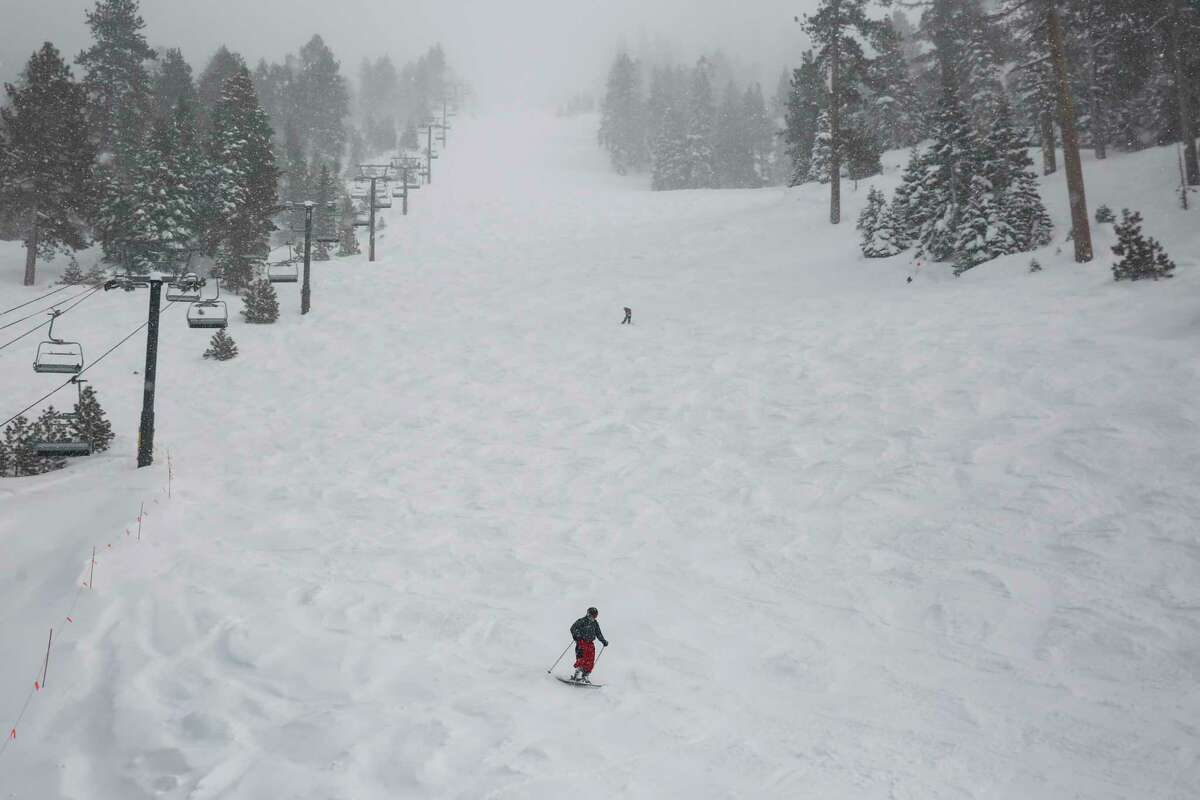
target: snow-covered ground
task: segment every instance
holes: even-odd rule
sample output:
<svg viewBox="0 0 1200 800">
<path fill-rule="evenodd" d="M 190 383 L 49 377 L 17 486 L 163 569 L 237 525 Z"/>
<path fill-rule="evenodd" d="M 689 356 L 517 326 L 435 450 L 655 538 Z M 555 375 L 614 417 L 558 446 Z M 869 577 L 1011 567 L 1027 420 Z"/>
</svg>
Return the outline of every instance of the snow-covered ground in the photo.
<svg viewBox="0 0 1200 800">
<path fill-rule="evenodd" d="M 594 143 L 594 121 L 507 117 L 463 122 L 407 220 L 392 208 L 376 265 L 359 258 L 315 265 L 313 315 L 299 318 L 297 287 L 281 287 L 282 321 L 273 327 L 231 326 L 242 356 L 224 365 L 201 360 L 209 334 L 186 330 L 181 308 L 166 313 L 159 377 L 157 466 L 134 470 L 142 345 L 139 336 L 90 373 L 120 435 L 112 452 L 48 477 L 0 481 L 0 727 L 8 731 L 40 670 L 49 626 L 57 627 L 48 677 L 0 759 L 0 797 L 32 800 L 486 798 L 820 798 L 824 800 L 1194 798 L 1200 795 L 1200 367 L 1200 231 L 1168 191 L 1176 155 L 1165 149 L 1088 165 L 1092 204 L 1139 207 L 1181 267 L 1166 285 L 1114 285 L 1107 252 L 1087 267 L 1047 249 L 1041 274 L 1027 275 L 1028 256 L 985 266 L 955 281 L 942 266 L 913 270 L 905 259 L 869 263 L 857 258 L 853 221 L 867 188 L 851 193 L 849 224 L 829 229 L 823 189 L 650 194 L 641 180 L 611 177 Z M 593 603 L 612 646 L 596 668 L 600 691 L 573 690 L 546 676 L 574 619 Z M 144 320 L 145 293 L 97 295 L 61 322 L 96 355 Z M 0 354 L 0 411 L 11 413 L 55 384 L 30 370 L 34 338 Z M 0 310 L 37 295 L 20 288 L 20 250 L 0 249 Z M 1065 192 L 1058 177 L 1045 186 L 1057 220 L 1065 221 Z M 93 590 L 82 590 L 93 545 L 99 545 Z M 636 325 L 618 326 L 627 304 Z"/>
</svg>

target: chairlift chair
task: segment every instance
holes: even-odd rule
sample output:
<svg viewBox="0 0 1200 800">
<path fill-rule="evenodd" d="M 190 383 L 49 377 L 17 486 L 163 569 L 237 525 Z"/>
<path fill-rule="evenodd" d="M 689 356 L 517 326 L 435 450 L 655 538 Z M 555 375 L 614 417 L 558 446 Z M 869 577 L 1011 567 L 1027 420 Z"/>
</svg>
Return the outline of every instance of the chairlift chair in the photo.
<svg viewBox="0 0 1200 800">
<path fill-rule="evenodd" d="M 80 421 L 80 415 L 76 412 L 57 412 L 52 419 L 45 438 L 33 441 L 31 446 L 36 455 L 48 457 L 82 457 L 92 455 L 94 449 L 91 442 L 83 438 L 73 426 Z M 79 391 L 81 404 L 81 384 L 87 381 L 76 378 L 72 378 Z"/>
<path fill-rule="evenodd" d="M 297 265 L 292 259 L 286 260 L 288 261 L 268 265 L 267 271 L 269 282 L 273 284 L 280 283 L 297 283 L 299 278 Z"/>
<path fill-rule="evenodd" d="M 214 298 L 196 302 L 189 306 L 187 314 L 187 325 L 193 329 L 225 329 L 228 325 L 228 310 L 225 302 L 219 300 L 220 290 L 218 278 L 216 286 L 216 294 Z"/>
<path fill-rule="evenodd" d="M 205 282 L 194 273 L 187 273 L 168 284 L 166 298 L 168 302 L 181 302 L 192 303 L 201 300 L 201 287 Z"/>
<path fill-rule="evenodd" d="M 63 312 L 56 310 L 51 313 L 50 327 L 47 340 L 39 344 L 33 367 L 36 373 L 63 374 L 77 374 L 82 370 L 84 363 L 83 349 L 80 343 L 61 340 L 54 336 L 54 323 Z"/>
</svg>

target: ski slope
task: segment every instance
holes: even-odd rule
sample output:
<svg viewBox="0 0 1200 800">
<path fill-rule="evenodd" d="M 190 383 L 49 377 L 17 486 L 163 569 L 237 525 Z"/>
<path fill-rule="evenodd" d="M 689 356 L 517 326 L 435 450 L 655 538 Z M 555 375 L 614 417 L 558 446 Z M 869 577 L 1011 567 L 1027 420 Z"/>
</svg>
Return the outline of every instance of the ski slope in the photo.
<svg viewBox="0 0 1200 800">
<path fill-rule="evenodd" d="M 812 798 L 848 800 L 1193 798 L 1200 795 L 1200 427 L 1200 286 L 1197 229 L 1156 177 L 1176 169 L 1169 149 L 1088 164 L 1092 204 L 1140 207 L 1181 268 L 1167 285 L 1113 285 L 1101 230 L 1097 263 L 1078 267 L 1053 247 L 1038 255 L 1046 271 L 1028 275 L 1028 256 L 994 263 L 954 280 L 945 267 L 858 259 L 853 221 L 868 187 L 850 193 L 849 224 L 829 228 L 824 189 L 652 194 L 640 179 L 612 177 L 594 143 L 594 121 L 511 116 L 462 121 L 407 219 L 392 208 L 375 265 L 361 257 L 314 265 L 313 314 L 300 319 L 296 287 L 279 287 L 283 314 L 276 326 L 230 325 L 242 355 L 223 365 L 201 360 L 209 334 L 185 329 L 182 308 L 165 314 L 159 372 L 156 467 L 134 470 L 143 347 L 139 336 L 90 373 L 119 435 L 112 452 L 45 477 L 0 482 L 0 728 L 9 729 L 41 668 L 48 627 L 61 624 L 47 677 L 0 760 L 0 797 L 43 800 L 495 798 Z M 597 664 L 598 691 L 577 692 L 546 675 L 573 622 L 592 604 L 612 645 Z M 145 320 L 145 295 L 114 292 L 88 300 L 60 325 L 98 354 Z M 17 409 L 54 384 L 29 369 L 34 340 L 0 354 L 0 410 Z M 0 249 L 0 309 L 37 295 L 19 287 L 20 250 Z M 1064 237 L 1065 191 L 1055 177 L 1045 192 Z M 80 591 L 96 544 L 95 588 Z"/>
</svg>

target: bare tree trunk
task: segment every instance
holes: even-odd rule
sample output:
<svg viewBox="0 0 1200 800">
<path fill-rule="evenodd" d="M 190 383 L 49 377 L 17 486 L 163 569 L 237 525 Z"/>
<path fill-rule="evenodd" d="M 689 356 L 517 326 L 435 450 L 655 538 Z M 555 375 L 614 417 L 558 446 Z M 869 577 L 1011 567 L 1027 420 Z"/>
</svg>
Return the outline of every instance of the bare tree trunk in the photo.
<svg viewBox="0 0 1200 800">
<path fill-rule="evenodd" d="M 1047 17 L 1051 55 L 1057 79 L 1058 99 L 1063 139 L 1064 159 L 1072 218 L 1072 231 L 1075 248 L 1075 259 L 1078 264 L 1092 261 L 1094 256 L 1081 159 L 1075 121 L 1075 114 L 1070 89 L 1061 25 L 1056 5 L 1059 0 L 1050 0 L 1047 6 Z"/>
<path fill-rule="evenodd" d="M 36 266 L 39 238 L 38 212 L 35 206 L 33 213 L 33 220 L 26 244 L 27 250 L 23 285 L 28 286 L 34 286 L 36 278 Z"/>
<path fill-rule="evenodd" d="M 1040 115 L 1040 125 L 1043 160 L 1043 175 L 1050 175 L 1057 172 L 1057 156 L 1056 152 L 1057 144 L 1052 110 L 1044 109 Z"/>
<path fill-rule="evenodd" d="M 831 59 L 830 71 L 831 77 L 830 119 L 831 139 L 830 171 L 831 175 L 831 203 L 830 216 L 831 224 L 838 225 L 841 220 L 841 142 L 840 119 L 841 91 L 840 46 L 842 33 L 839 18 L 835 17 L 834 24 L 834 38 L 830 49 Z M 840 3 L 836 8 L 840 12 Z"/>
<path fill-rule="evenodd" d="M 1200 184 L 1200 159 L 1197 152 L 1194 122 L 1191 100 L 1191 88 L 1186 79 L 1186 69 L 1187 49 L 1184 45 L 1180 30 L 1182 25 L 1186 24 L 1186 10 L 1178 1 L 1174 6 L 1174 16 L 1170 25 L 1174 66 L 1175 86 L 1177 94 L 1180 119 L 1180 135 L 1183 145 L 1187 186 L 1194 186 Z"/>
</svg>

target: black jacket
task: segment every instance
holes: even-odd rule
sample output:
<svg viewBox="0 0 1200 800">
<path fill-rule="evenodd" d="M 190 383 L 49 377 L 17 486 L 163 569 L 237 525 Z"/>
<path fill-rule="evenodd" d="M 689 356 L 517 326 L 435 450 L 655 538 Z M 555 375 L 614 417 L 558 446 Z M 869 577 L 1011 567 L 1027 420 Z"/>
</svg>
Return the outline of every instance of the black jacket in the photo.
<svg viewBox="0 0 1200 800">
<path fill-rule="evenodd" d="M 570 631 L 573 638 L 577 641 L 582 640 L 591 641 L 598 639 L 607 647 L 608 643 L 603 635 L 596 619 L 589 616 L 584 616 L 578 620 L 571 626 Z"/>
</svg>

